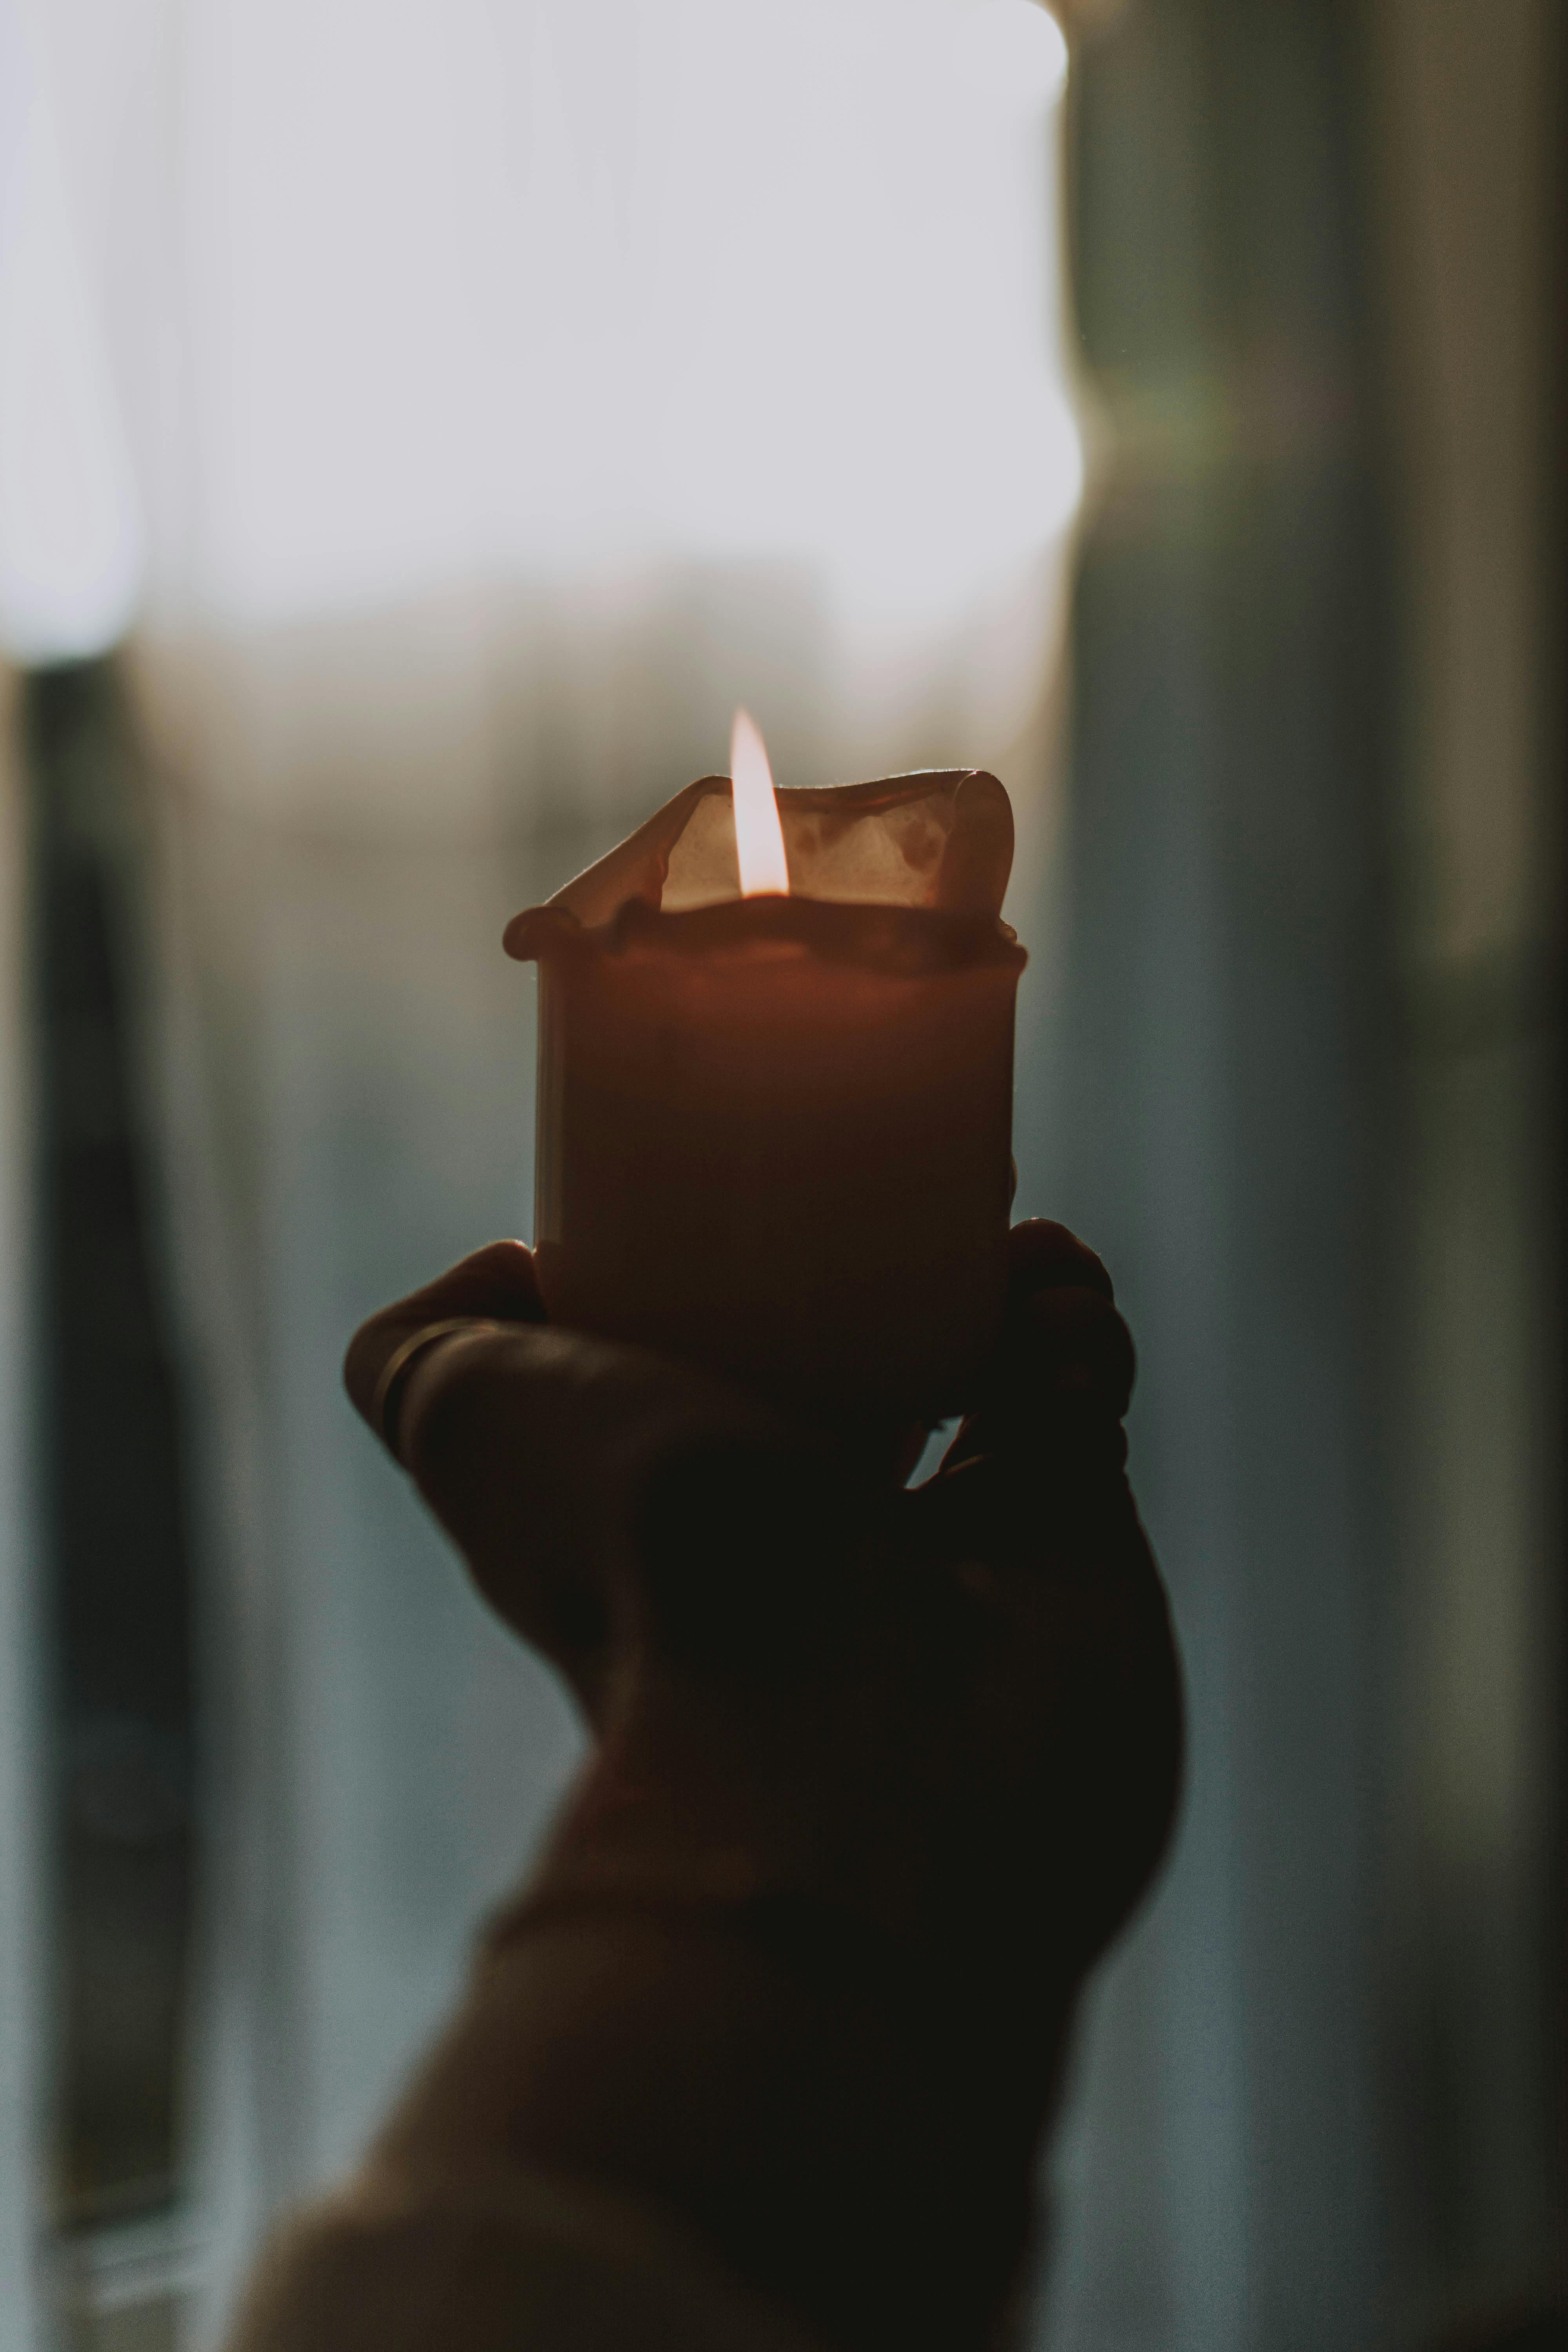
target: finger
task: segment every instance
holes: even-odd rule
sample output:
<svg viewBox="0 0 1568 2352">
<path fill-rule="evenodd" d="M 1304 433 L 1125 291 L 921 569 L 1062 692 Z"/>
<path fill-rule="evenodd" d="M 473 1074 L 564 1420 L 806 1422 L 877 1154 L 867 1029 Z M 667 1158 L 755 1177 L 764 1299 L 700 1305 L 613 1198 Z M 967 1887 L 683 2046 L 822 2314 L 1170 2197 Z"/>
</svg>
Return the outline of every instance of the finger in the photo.
<svg viewBox="0 0 1568 2352">
<path fill-rule="evenodd" d="M 1036 1293 L 1016 1302 L 973 1412 L 966 1416 L 941 1466 L 945 1472 L 984 1454 L 1003 1454 L 1049 1481 L 1058 1498 L 1123 1470 L 1127 1445 L 1120 1424 L 1128 1408 L 1135 1372 L 1135 1356 L 1127 1326 L 1100 1291 L 1073 1286 Z"/>
<path fill-rule="evenodd" d="M 430 1283 L 377 1312 L 358 1328 L 350 1343 L 344 1362 L 344 1381 L 349 1395 L 361 1415 L 376 1427 L 373 1408 L 383 1372 L 390 1359 L 414 1332 L 441 1321 L 467 1317 L 528 1325 L 546 1319 L 531 1250 L 519 1241 L 499 1241 L 475 1252 Z"/>
<path fill-rule="evenodd" d="M 1009 1297 L 1012 1301 L 1047 1288 L 1065 1286 L 1090 1288 L 1114 1304 L 1114 1289 L 1110 1274 L 1100 1257 L 1065 1226 L 1047 1219 L 1031 1219 L 1012 1227 L 1009 1236 Z"/>
<path fill-rule="evenodd" d="M 935 1474 L 940 1480 L 981 1460 L 1000 1465 L 1034 1498 L 1030 1507 L 1037 1512 L 1082 1515 L 1085 1508 L 1123 1482 L 1129 1452 L 1125 1429 L 1106 1414 L 1069 1400 L 1048 1413 L 1032 1415 L 1016 1405 L 973 1414 L 962 1423 Z"/>
<path fill-rule="evenodd" d="M 1126 1414 L 1135 1377 L 1135 1353 L 1126 1323 L 1099 1290 L 1067 1286 L 1016 1299 L 969 1419 L 1047 1416 L 1071 1408 L 1115 1423 Z"/>
<path fill-rule="evenodd" d="M 935 1476 L 910 1496 L 911 1544 L 937 1575 L 955 1581 L 979 1608 L 1013 1609 L 1018 1594 L 1046 1584 L 1090 1594 L 1146 1580 L 1145 1555 L 1127 1478 L 1109 1462 L 1094 1475 L 1085 1472 L 1079 1453 L 1030 1459 L 1023 1449 L 994 1448 L 944 1465 Z"/>
<path fill-rule="evenodd" d="M 995 1375 L 1010 1388 L 1044 1402 L 1079 1396 L 1120 1420 L 1128 1411 L 1136 1372 L 1135 1350 L 1125 1321 L 1100 1292 L 1087 1287 L 1067 1286 L 1034 1293 L 1019 1302 L 999 1351 Z"/>
<path fill-rule="evenodd" d="M 1121 1381 L 1114 1359 L 1115 1344 L 1092 1339 L 1084 1365 L 1071 1363 L 1071 1328 L 1097 1309 L 1113 1314 L 1114 1291 L 1110 1274 L 1098 1255 L 1066 1227 L 1048 1219 L 1031 1219 L 1012 1227 L 1008 1238 L 1008 1286 L 1002 1334 L 994 1358 L 971 1398 L 969 1410 L 944 1460 L 956 1463 L 974 1452 L 973 1423 L 977 1412 L 1019 1387 L 1034 1402 L 1055 1382 L 1094 1390 L 1099 1376 L 1110 1375 L 1105 1395 L 1116 1412 L 1125 1411 L 1126 1399 L 1113 1402 Z M 1126 1386 L 1131 1387 L 1131 1339 L 1126 1341 Z M 1054 1303 L 1066 1293 L 1073 1302 L 1059 1312 Z M 1085 1308 L 1086 1296 L 1095 1306 Z"/>
</svg>

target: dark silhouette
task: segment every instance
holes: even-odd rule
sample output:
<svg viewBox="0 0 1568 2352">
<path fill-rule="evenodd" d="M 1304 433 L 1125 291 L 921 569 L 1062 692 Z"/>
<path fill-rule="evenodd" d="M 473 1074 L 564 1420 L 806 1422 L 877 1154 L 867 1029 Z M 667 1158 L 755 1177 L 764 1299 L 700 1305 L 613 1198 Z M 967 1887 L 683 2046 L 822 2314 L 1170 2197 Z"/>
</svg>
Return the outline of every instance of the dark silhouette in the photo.
<svg viewBox="0 0 1568 2352">
<path fill-rule="evenodd" d="M 407 1467 L 492 1607 L 567 1676 L 595 1737 L 589 1758 L 531 1884 L 488 1929 L 467 2000 L 342 2199 L 295 2227 L 263 2266 L 238 2340 L 250 2347 L 761 2344 L 776 2322 L 780 2340 L 869 2347 L 978 2347 L 997 2341 L 1032 2241 L 1033 2173 L 1080 1986 L 1151 1881 L 1173 1820 L 1182 1740 L 1178 1675 L 1164 1598 L 1123 1474 L 1133 1350 L 1100 1259 L 1055 1223 L 1016 1227 L 1005 1339 L 936 1476 L 905 1487 L 923 1432 L 898 1448 L 808 1431 L 683 1364 L 549 1327 L 523 1245 L 497 1243 L 363 1326 L 348 1352 L 349 1393 Z"/>
</svg>

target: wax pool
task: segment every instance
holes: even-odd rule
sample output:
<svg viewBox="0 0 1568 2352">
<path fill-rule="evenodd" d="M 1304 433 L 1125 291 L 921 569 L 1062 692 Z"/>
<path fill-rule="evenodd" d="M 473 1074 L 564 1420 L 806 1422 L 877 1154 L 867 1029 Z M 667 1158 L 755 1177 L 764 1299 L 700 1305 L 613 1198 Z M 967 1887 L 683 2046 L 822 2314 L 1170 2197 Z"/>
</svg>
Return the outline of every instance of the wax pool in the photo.
<svg viewBox="0 0 1568 2352">
<path fill-rule="evenodd" d="M 1014 1003 L 1024 954 L 998 915 L 1014 845 L 1011 810 L 1002 785 L 984 772 L 952 771 L 779 795 L 792 894 L 741 898 L 729 780 L 700 781 L 547 904 L 513 919 L 508 952 L 541 965 L 535 1215 L 539 1276 L 552 1316 L 564 1324 L 664 1349 L 748 1382 L 795 1410 L 827 1422 L 931 1419 L 958 1408 L 994 1339 L 1003 1309 L 1009 1200 Z"/>
</svg>

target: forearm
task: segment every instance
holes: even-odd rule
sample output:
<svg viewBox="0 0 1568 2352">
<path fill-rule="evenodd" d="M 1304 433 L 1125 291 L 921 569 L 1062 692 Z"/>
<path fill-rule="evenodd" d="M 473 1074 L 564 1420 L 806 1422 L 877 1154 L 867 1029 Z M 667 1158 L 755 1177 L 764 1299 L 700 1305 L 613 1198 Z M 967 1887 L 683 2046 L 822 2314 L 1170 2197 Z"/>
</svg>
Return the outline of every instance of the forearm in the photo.
<svg viewBox="0 0 1568 2352">
<path fill-rule="evenodd" d="M 1032 2059 L 1013 2037 L 1006 2065 L 966 1995 L 967 2017 L 932 2013 L 940 1990 L 859 1944 L 831 1959 L 832 1920 L 769 1925 L 749 1913 L 658 1916 L 638 1913 L 542 1916 L 482 1959 L 464 2007 L 373 2151 L 372 2169 L 405 2179 L 458 2181 L 530 2170 L 632 2197 L 698 2232 L 731 2270 L 837 2345 L 964 2348 L 988 2343 L 1027 2247 L 1034 2151 L 1043 2102 L 1038 2072 L 1053 2068 L 1066 2018 L 1040 2021 Z"/>
</svg>

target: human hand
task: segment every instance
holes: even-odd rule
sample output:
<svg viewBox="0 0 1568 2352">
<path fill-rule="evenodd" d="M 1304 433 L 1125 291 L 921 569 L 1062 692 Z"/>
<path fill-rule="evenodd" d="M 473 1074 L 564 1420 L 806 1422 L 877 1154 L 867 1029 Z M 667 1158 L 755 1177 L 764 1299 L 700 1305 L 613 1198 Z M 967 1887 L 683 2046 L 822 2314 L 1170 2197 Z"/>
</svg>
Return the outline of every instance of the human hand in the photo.
<svg viewBox="0 0 1568 2352">
<path fill-rule="evenodd" d="M 616 2074 L 616 2120 L 594 2133 L 580 2122 L 603 2020 L 578 2044 L 558 2005 L 554 2042 L 586 2050 L 543 2121 L 535 2104 L 521 2139 L 574 2169 L 602 2165 L 690 2212 L 749 2272 L 831 2328 L 874 2307 L 903 2343 L 952 2341 L 934 2273 L 895 2312 L 868 2228 L 864 2310 L 819 2252 L 826 2224 L 801 2216 L 801 2175 L 826 2178 L 826 2141 L 859 2151 L 844 2179 L 879 2174 L 889 2187 L 889 2239 L 907 2241 L 911 2210 L 941 2210 L 959 2290 L 977 2310 L 996 2298 L 1017 2255 L 1029 2158 L 1051 2100 L 1077 1988 L 1152 1877 L 1174 1813 L 1181 1745 L 1180 1690 L 1163 1596 L 1122 1472 L 1133 1354 L 1102 1265 L 1061 1227 L 1038 1221 L 1014 1230 L 1009 1307 L 999 1351 L 936 1476 L 910 1492 L 880 1446 L 833 1445 L 689 1367 L 549 1327 L 524 1247 L 498 1243 L 364 1326 L 349 1350 L 350 1394 L 393 1444 L 493 1607 L 567 1675 L 595 1736 L 591 1753 L 533 1885 L 491 1935 L 491 1956 L 521 1948 L 542 1926 L 617 1933 L 614 2007 L 629 1969 L 664 1970 L 656 2004 L 636 1988 L 637 2034 L 684 2047 L 668 1941 L 723 1919 L 807 1984 L 810 2027 L 780 2010 L 754 2052 L 844 2044 L 832 2091 L 769 2122 L 768 2154 L 742 2162 L 729 2132 L 693 2120 L 687 2059 L 680 2158 L 623 2144 L 626 2081 Z M 401 2137 L 470 2147 L 479 2043 L 447 2069 L 464 2095 L 417 2098 Z M 964 2156 L 921 2162 L 909 2180 L 906 2147 L 924 2140 Z M 533 1952 L 530 2001 L 560 2004 Z"/>
<path fill-rule="evenodd" d="M 812 1891 L 920 1939 L 1004 1935 L 1055 1965 L 1085 1967 L 1124 1918 L 1152 1873 L 1173 1812 L 1180 1745 L 1178 1683 L 1162 1591 L 1122 1472 L 1133 1354 L 1101 1262 L 1060 1226 L 1037 1220 L 1014 1228 L 1008 1317 L 996 1359 L 935 1475 L 910 1492 L 878 1456 L 836 1449 L 689 1366 L 549 1328 L 526 1247 L 496 1243 L 362 1327 L 348 1353 L 349 1393 L 374 1423 L 378 1385 L 414 1334 L 438 1332 L 395 1381 L 393 1441 L 493 1608 L 563 1671 L 599 1738 L 599 1753 L 557 1847 L 685 1868 L 724 1856 L 748 1877 Z"/>
</svg>

